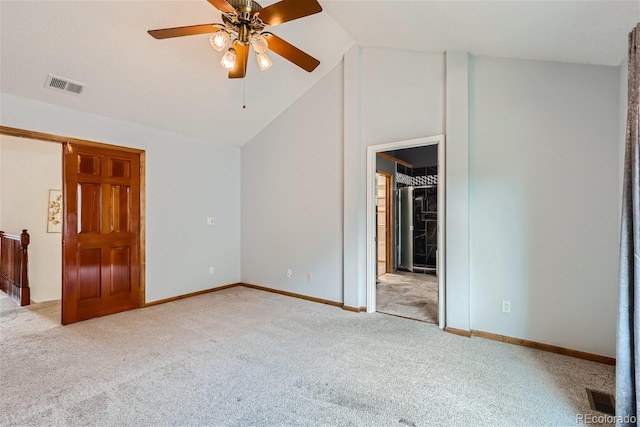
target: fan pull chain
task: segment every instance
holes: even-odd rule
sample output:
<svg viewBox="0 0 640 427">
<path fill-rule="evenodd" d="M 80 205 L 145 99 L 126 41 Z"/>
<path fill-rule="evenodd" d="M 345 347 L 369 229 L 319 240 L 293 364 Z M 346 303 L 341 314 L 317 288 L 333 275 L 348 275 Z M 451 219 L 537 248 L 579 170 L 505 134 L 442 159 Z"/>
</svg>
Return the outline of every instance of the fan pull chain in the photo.
<svg viewBox="0 0 640 427">
<path fill-rule="evenodd" d="M 243 109 L 246 109 L 246 78 L 244 78 L 243 81 Z"/>
</svg>

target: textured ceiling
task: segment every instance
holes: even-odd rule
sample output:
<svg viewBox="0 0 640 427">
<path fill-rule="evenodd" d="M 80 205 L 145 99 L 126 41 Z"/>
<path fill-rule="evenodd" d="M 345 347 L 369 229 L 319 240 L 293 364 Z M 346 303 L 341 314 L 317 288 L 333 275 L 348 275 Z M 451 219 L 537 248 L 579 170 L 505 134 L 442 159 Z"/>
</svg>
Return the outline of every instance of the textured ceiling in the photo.
<svg viewBox="0 0 640 427">
<path fill-rule="evenodd" d="M 624 1 L 607 0 L 601 1 L 532 1 L 528 0 L 496 1 L 351 1 L 327 0 L 323 2 L 325 11 L 347 30 L 359 45 L 434 52 L 453 50 L 469 51 L 473 54 L 526 59 L 545 60 L 618 66 L 626 55 L 628 34 L 640 20 L 640 0 Z"/>
<path fill-rule="evenodd" d="M 274 64 L 269 71 L 261 73 L 254 58 L 250 58 L 246 79 L 228 79 L 226 71 L 218 64 L 223 53 L 212 50 L 206 34 L 157 41 L 147 34 L 146 30 L 215 22 L 221 22 L 220 13 L 205 0 L 190 1 L 2 1 L 0 12 L 1 90 L 5 92 L 54 104 L 232 145 L 242 145 L 274 119 L 342 60 L 343 55 L 353 44 L 353 40 L 329 15 L 322 13 L 273 27 L 272 32 L 319 59 L 322 64 L 311 74 L 274 54 L 270 55 Z M 85 91 L 80 97 L 43 88 L 48 73 L 87 84 Z M 325 32 L 322 43 L 316 35 Z M 247 109 L 242 108 L 245 92 Z M 276 1 L 260 2 L 264 6 Z"/>
<path fill-rule="evenodd" d="M 160 1 L 1 1 L 0 7 L 0 89 L 6 93 L 232 145 L 242 145 L 248 141 L 340 62 L 344 53 L 355 43 L 366 46 L 434 52 L 461 50 L 480 55 L 611 65 L 618 66 L 626 55 L 627 35 L 640 19 L 640 1 L 360 1 L 320 0 L 325 12 L 275 27 L 273 32 L 319 59 L 321 66 L 310 74 L 272 53 L 273 69 L 261 73 L 254 60 L 250 60 L 246 80 L 229 80 L 218 63 L 222 54 L 210 48 L 207 34 L 164 40 L 154 40 L 146 30 L 221 21 L 219 12 L 204 0 Z M 79 97 L 44 89 L 44 81 L 49 73 L 88 84 L 85 93 Z M 276 0 L 260 1 L 264 7 Z M 248 108 L 242 109 L 244 96 Z"/>
</svg>

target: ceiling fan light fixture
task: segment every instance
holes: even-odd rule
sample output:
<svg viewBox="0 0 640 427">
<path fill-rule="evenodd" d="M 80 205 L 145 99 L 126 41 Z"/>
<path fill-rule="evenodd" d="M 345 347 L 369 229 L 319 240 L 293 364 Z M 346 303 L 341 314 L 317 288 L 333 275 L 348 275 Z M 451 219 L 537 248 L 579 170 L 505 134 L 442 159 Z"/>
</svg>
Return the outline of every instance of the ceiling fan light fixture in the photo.
<svg viewBox="0 0 640 427">
<path fill-rule="evenodd" d="M 314 71 L 321 62 L 315 58 L 267 30 L 275 26 L 322 12 L 322 7 L 318 0 L 271 0 L 270 5 L 264 8 L 254 0 L 205 0 L 221 13 L 222 23 L 213 23 L 149 30 L 147 34 L 156 39 L 163 39 L 206 34 L 212 47 L 217 51 L 224 52 L 219 64 L 229 71 L 228 75 L 229 79 L 241 79 L 246 77 L 248 57 L 252 49 L 256 55 L 259 67 L 263 71 L 270 69 L 273 64 L 266 51 L 270 50 L 286 60 L 308 72 Z"/>
<path fill-rule="evenodd" d="M 228 70 L 232 70 L 234 68 L 236 60 L 236 55 L 237 57 L 236 50 L 233 48 L 229 48 L 222 58 L 221 63 L 221 64 L 224 68 Z"/>
<path fill-rule="evenodd" d="M 267 50 L 268 46 L 268 42 L 266 38 L 262 34 L 255 32 L 251 34 L 249 40 L 251 45 L 257 54 L 263 54 Z"/>
<path fill-rule="evenodd" d="M 256 56 L 259 67 L 261 71 L 265 71 L 269 69 L 270 69 L 273 64 L 271 60 L 267 55 L 267 54 L 263 52 L 261 53 L 256 53 Z"/>
<path fill-rule="evenodd" d="M 229 33 L 223 30 L 219 30 L 210 36 L 210 43 L 213 48 L 217 51 L 222 51 L 227 44 L 230 38 Z"/>
</svg>

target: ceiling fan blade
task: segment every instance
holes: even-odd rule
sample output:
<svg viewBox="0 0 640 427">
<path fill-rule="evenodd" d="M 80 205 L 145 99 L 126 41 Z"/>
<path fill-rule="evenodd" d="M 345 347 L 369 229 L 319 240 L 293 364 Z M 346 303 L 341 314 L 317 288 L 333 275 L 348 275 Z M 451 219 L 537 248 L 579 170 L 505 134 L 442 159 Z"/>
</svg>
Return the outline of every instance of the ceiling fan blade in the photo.
<svg viewBox="0 0 640 427">
<path fill-rule="evenodd" d="M 177 37 L 194 35 L 208 33 L 212 33 L 217 31 L 219 27 L 217 25 L 223 26 L 220 24 L 202 24 L 200 25 L 188 26 L 153 30 L 149 30 L 148 33 L 153 37 L 157 39 L 163 39 Z"/>
<path fill-rule="evenodd" d="M 279 55 L 307 71 L 308 72 L 312 72 L 320 63 L 320 61 L 275 35 L 270 33 L 263 33 L 268 42 L 268 48 Z"/>
<path fill-rule="evenodd" d="M 322 11 L 322 7 L 317 0 L 283 0 L 279 2 L 266 7 L 259 11 L 258 16 L 264 23 L 273 26 L 283 23 L 318 13 Z"/>
<path fill-rule="evenodd" d="M 208 2 L 222 12 L 231 13 L 235 13 L 235 9 L 225 0 L 207 0 Z"/>
<path fill-rule="evenodd" d="M 232 79 L 237 78 L 244 78 L 246 74 L 246 70 L 247 66 L 249 51 L 249 45 L 233 44 L 236 51 L 236 60 L 235 65 L 233 69 L 229 71 L 228 77 Z"/>
</svg>

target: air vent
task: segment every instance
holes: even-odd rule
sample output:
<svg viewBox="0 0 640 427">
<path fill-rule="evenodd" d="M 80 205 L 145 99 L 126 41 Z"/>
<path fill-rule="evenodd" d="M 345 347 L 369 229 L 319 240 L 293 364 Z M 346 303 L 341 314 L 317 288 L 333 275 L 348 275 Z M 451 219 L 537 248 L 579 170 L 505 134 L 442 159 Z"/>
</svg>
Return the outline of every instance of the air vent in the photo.
<svg viewBox="0 0 640 427">
<path fill-rule="evenodd" d="M 81 83 L 49 74 L 46 79 L 45 86 L 47 88 L 68 93 L 77 95 L 81 95 L 86 84 Z"/>
<path fill-rule="evenodd" d="M 613 395 L 588 389 L 586 389 L 591 409 L 611 415 L 615 415 L 615 401 Z"/>
</svg>

